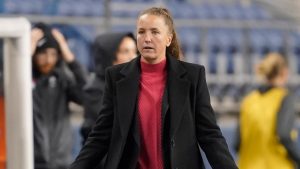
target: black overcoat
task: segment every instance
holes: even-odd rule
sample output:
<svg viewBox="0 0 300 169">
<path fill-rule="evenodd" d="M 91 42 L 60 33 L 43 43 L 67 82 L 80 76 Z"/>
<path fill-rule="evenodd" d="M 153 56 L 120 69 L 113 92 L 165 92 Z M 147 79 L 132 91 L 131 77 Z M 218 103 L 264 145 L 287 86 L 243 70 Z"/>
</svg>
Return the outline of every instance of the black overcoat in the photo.
<svg viewBox="0 0 300 169">
<path fill-rule="evenodd" d="M 203 161 L 201 155 L 199 147 L 203 149 L 213 169 L 237 169 L 235 162 L 229 152 L 224 138 L 217 124 L 213 110 L 210 103 L 210 98 L 205 77 L 205 70 L 203 66 L 184 62 L 175 59 L 171 56 L 167 56 L 167 82 L 162 105 L 163 147 L 162 147 L 165 169 L 204 169 Z M 104 169 L 135 169 L 138 158 L 139 148 L 140 143 L 136 108 L 139 89 L 140 67 L 140 56 L 130 62 L 108 68 L 106 72 L 106 81 L 103 99 L 103 105 L 96 123 L 87 141 L 76 160 L 69 169 L 94 169 L 102 159 L 106 156 Z"/>
</svg>

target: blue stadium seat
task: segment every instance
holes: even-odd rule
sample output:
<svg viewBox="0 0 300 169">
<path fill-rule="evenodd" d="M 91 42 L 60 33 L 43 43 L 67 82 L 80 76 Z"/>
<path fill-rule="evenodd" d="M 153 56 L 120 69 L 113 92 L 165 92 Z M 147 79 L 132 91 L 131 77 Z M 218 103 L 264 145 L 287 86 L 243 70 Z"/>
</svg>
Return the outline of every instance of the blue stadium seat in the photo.
<svg viewBox="0 0 300 169">
<path fill-rule="evenodd" d="M 300 32 L 292 31 L 294 32 L 290 32 L 289 34 L 289 37 L 292 49 L 293 48 L 294 48 L 298 46 L 300 46 Z"/>
<path fill-rule="evenodd" d="M 181 28 L 177 30 L 178 34 L 178 37 L 181 44 L 181 48 L 183 53 L 186 60 L 186 61 L 190 62 L 197 63 L 199 58 L 198 57 L 201 51 L 200 44 L 200 32 L 199 28 Z"/>
<path fill-rule="evenodd" d="M 6 13 L 11 14 L 15 14 L 19 13 L 19 8 L 18 3 L 20 0 L 12 0 L 8 1 L 5 1 L 5 7 L 4 5 L 5 9 L 4 8 L 5 12 Z"/>
<path fill-rule="evenodd" d="M 123 26 L 119 25 L 117 26 L 113 26 L 112 29 L 113 32 L 125 32 L 123 31 L 133 32 L 133 34 L 136 30 L 136 27 L 132 26 Z"/>
<path fill-rule="evenodd" d="M 239 4 L 235 4 L 231 5 L 226 5 L 225 8 L 227 12 L 228 18 L 234 20 L 239 20 L 244 19 L 243 12 L 242 8 L 241 7 Z"/>
<path fill-rule="evenodd" d="M 114 2 L 127 2 L 127 0 L 114 0 Z"/>
<path fill-rule="evenodd" d="M 140 9 L 138 9 L 130 10 L 125 8 L 123 9 L 119 9 L 121 8 L 115 9 L 113 8 L 111 12 L 112 12 L 112 16 L 118 17 L 129 18 L 127 17 L 132 18 L 137 18 L 138 15 L 140 11 Z M 132 4 L 132 6 L 136 5 L 137 3 L 141 4 L 145 4 L 145 2 L 141 3 L 142 2 L 136 2 L 130 1 L 132 2 L 126 2 L 127 6 L 128 5 Z"/>
<path fill-rule="evenodd" d="M 155 0 L 137 0 L 138 2 L 149 3 L 150 2 L 151 3 L 155 2 Z M 179 2 L 180 2 L 180 1 L 179 0 Z"/>
<path fill-rule="evenodd" d="M 126 12 L 124 11 L 116 10 L 112 10 L 112 16 L 117 17 L 128 17 Z"/>
<path fill-rule="evenodd" d="M 197 5 L 199 6 L 194 6 L 194 8 L 195 16 L 199 19 L 203 19 L 212 18 L 212 15 L 210 10 L 207 6 L 203 5 Z"/>
<path fill-rule="evenodd" d="M 268 47 L 269 47 L 270 51 L 275 52 L 281 52 L 282 48 L 283 50 L 284 43 L 283 36 L 283 32 L 279 30 L 266 30 L 263 32 L 265 32 L 264 34 L 266 35 Z"/>
<path fill-rule="evenodd" d="M 266 53 L 266 51 L 268 47 L 268 45 L 267 38 L 266 38 L 263 30 L 255 29 L 254 29 L 250 31 L 250 46 L 252 51 L 251 52 L 253 53 L 262 54 Z"/>
<path fill-rule="evenodd" d="M 187 28 L 180 30 L 181 39 L 184 39 L 185 43 L 187 43 L 192 46 L 196 44 L 199 44 L 200 42 L 200 32 L 199 28 Z"/>
<path fill-rule="evenodd" d="M 38 1 L 43 4 L 41 14 L 46 15 L 56 15 L 58 14 L 58 10 L 60 2 L 60 0 L 45 0 L 41 1 Z M 36 1 L 32 3 L 35 3 L 37 1 L 33 0 L 32 1 Z"/>
<path fill-rule="evenodd" d="M 168 3 L 167 5 L 169 8 L 174 18 L 197 18 L 197 12 L 194 11 L 196 11 L 194 6 L 190 4 L 186 3 L 176 3 L 172 2 L 174 3 Z"/>
<path fill-rule="evenodd" d="M 44 8 L 44 5 L 43 4 L 47 3 L 45 2 L 39 1 L 27 0 L 23 0 L 25 1 L 18 2 L 19 9 L 19 13 L 30 14 L 37 14 L 41 13 Z M 32 5 L 33 4 L 35 5 Z"/>
<path fill-rule="evenodd" d="M 18 5 L 19 6 L 18 9 L 18 13 L 23 14 L 30 14 L 32 11 L 32 6 L 34 6 L 29 3 L 25 1 L 21 1 L 23 2 L 19 2 Z"/>
<path fill-rule="evenodd" d="M 208 72 L 212 74 L 216 74 L 217 72 L 217 57 L 222 51 L 221 43 L 219 38 L 219 34 L 220 34 L 218 29 L 212 29 L 208 31 L 207 43 L 208 47 L 208 56 L 209 54 L 208 61 L 209 68 Z"/>
<path fill-rule="evenodd" d="M 234 68 L 233 62 L 233 57 L 236 51 L 235 45 L 234 47 L 232 43 L 231 30 L 225 29 L 220 29 L 218 33 L 218 37 L 220 42 L 221 48 L 221 49 L 224 53 L 226 58 L 226 71 L 228 74 L 232 74 L 234 72 L 233 68 Z"/>
<path fill-rule="evenodd" d="M 187 2 L 187 0 L 168 0 L 168 2 L 175 3 L 176 3 L 179 2 L 177 3 Z"/>
<path fill-rule="evenodd" d="M 71 15 L 78 16 L 84 16 L 88 15 L 88 14 L 90 10 L 89 6 L 90 8 L 89 2 L 77 1 L 76 3 L 72 2 L 74 3 L 73 6 L 73 10 L 75 12 Z"/>
<path fill-rule="evenodd" d="M 73 15 L 74 11 L 73 9 L 74 7 L 74 2 L 73 2 L 69 0 L 63 0 L 65 1 L 61 1 L 58 5 L 57 14 L 60 15 L 66 16 Z"/>
<path fill-rule="evenodd" d="M 237 49 L 237 51 L 241 51 L 242 46 L 241 46 L 243 42 L 244 38 L 242 31 L 243 30 L 237 29 L 231 29 L 229 33 L 231 38 L 231 42 L 230 42 L 233 47 L 234 45 Z"/>
<path fill-rule="evenodd" d="M 133 18 L 137 18 L 140 12 L 140 10 L 134 10 L 132 11 L 127 11 L 127 16 Z"/>
<path fill-rule="evenodd" d="M 93 16 L 104 16 L 104 8 L 103 3 L 99 1 L 100 2 L 96 1 L 98 2 L 94 2 L 90 4 L 90 15 Z"/>
<path fill-rule="evenodd" d="M 253 5 L 253 10 L 256 14 L 256 19 L 260 19 L 264 20 L 271 19 L 272 17 L 270 13 L 265 9 L 262 8 L 264 7 L 254 4 Z"/>
<path fill-rule="evenodd" d="M 221 19 L 219 20 L 223 19 L 227 19 L 228 18 L 228 14 L 226 10 L 224 9 L 226 9 L 223 5 L 219 4 L 217 5 L 211 5 L 211 9 L 210 7 L 212 14 L 213 18 L 216 19 Z"/>
<path fill-rule="evenodd" d="M 255 10 L 252 6 L 242 6 L 243 15 L 244 19 L 253 20 L 257 19 L 257 15 L 256 17 L 257 13 L 256 15 Z"/>
<path fill-rule="evenodd" d="M 75 12 L 71 15 L 80 16 L 103 16 L 104 12 L 104 6 L 103 2 L 99 1 L 91 0 L 77 0 L 76 3 L 73 4 L 73 12 Z"/>
<path fill-rule="evenodd" d="M 5 1 L 4 0 L 0 0 L 0 13 L 4 13 L 5 9 Z"/>
</svg>

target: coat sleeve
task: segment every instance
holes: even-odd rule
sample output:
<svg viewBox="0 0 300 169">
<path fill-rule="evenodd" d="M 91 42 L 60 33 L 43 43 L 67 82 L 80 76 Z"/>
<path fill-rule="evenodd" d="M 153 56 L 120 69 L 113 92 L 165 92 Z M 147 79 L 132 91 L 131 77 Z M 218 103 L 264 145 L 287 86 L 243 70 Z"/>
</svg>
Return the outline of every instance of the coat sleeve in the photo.
<svg viewBox="0 0 300 169">
<path fill-rule="evenodd" d="M 78 156 L 69 169 L 94 169 L 97 165 L 107 153 L 110 141 L 113 123 L 113 92 L 112 81 L 108 69 L 106 72 L 106 79 L 104 93 L 102 103 L 102 107 L 99 113 L 96 123 L 88 137 L 86 142 L 80 152 Z"/>
<path fill-rule="evenodd" d="M 284 146 L 288 152 L 290 157 L 294 160 L 298 167 L 300 167 L 300 150 L 297 144 L 296 140 L 294 140 L 291 136 L 292 131 L 294 127 L 296 116 L 296 112 L 294 108 L 294 100 L 293 96 L 290 94 L 283 99 L 281 107 L 277 115 L 277 120 L 276 131 L 278 135 L 280 141 Z"/>
<path fill-rule="evenodd" d="M 94 125 L 102 106 L 102 98 L 104 90 L 104 79 L 103 81 L 96 77 L 93 77 L 90 82 L 91 82 L 84 87 L 84 97 L 83 104 L 85 113 L 84 114 L 84 121 L 81 127 L 81 134 L 83 138 L 83 142 L 84 144 L 93 126 Z"/>
<path fill-rule="evenodd" d="M 196 129 L 197 139 L 201 148 L 202 148 L 206 155 L 209 162 L 213 169 L 238 169 L 230 153 L 226 142 L 221 132 L 219 127 L 216 123 L 216 119 L 212 107 L 210 103 L 210 98 L 205 76 L 205 71 L 204 67 L 200 67 L 200 75 L 196 91 L 196 116 L 195 114 L 196 120 Z"/>
<path fill-rule="evenodd" d="M 68 100 L 73 101 L 79 104 L 82 104 L 83 100 L 83 88 L 86 82 L 87 77 L 86 74 L 86 73 L 81 65 L 77 61 L 73 61 L 73 62 L 67 64 L 69 68 L 74 76 L 74 79 L 72 79 L 68 78 L 68 83 L 67 90 Z"/>
</svg>

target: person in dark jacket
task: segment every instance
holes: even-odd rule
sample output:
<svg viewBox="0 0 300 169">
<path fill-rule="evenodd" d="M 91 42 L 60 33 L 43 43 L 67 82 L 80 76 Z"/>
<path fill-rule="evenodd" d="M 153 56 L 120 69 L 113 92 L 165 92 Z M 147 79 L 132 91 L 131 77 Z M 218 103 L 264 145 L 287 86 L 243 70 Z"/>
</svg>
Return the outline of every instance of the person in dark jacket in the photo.
<svg viewBox="0 0 300 169">
<path fill-rule="evenodd" d="M 136 42 L 133 34 L 129 32 L 120 32 L 116 33 L 109 33 L 103 34 L 97 37 L 92 47 L 93 54 L 95 61 L 95 76 L 91 76 L 87 84 L 84 88 L 85 99 L 84 100 L 85 118 L 81 129 L 81 133 L 83 138 L 83 144 L 87 138 L 90 131 L 96 120 L 101 108 L 101 103 L 104 89 L 105 77 L 104 73 L 106 68 L 113 65 L 124 63 L 129 61 L 137 56 L 137 51 Z"/>
<path fill-rule="evenodd" d="M 225 140 L 217 124 L 213 110 L 210 103 L 210 99 L 205 77 L 205 70 L 203 66 L 184 62 L 179 60 L 180 50 L 171 14 L 167 9 L 154 7 L 142 11 L 137 20 L 137 47 L 141 55 L 127 63 L 116 65 L 106 69 L 104 91 L 102 105 L 97 121 L 79 155 L 69 169 L 94 169 L 106 155 L 104 169 L 204 169 L 200 147 L 203 149 L 213 169 L 238 169 L 229 151 Z"/>
<path fill-rule="evenodd" d="M 47 25 L 40 23 L 33 28 L 31 35 L 31 42 L 33 73 L 33 112 L 34 134 L 34 161 L 35 169 L 65 169 L 71 163 L 72 132 L 70 124 L 70 112 L 68 106 L 69 102 L 72 101 L 81 104 L 83 95 L 82 89 L 86 81 L 83 69 L 79 63 L 75 59 L 74 55 L 70 50 L 64 37 L 57 29 L 52 29 Z M 64 65 L 72 71 L 73 77 L 67 74 Z"/>
</svg>

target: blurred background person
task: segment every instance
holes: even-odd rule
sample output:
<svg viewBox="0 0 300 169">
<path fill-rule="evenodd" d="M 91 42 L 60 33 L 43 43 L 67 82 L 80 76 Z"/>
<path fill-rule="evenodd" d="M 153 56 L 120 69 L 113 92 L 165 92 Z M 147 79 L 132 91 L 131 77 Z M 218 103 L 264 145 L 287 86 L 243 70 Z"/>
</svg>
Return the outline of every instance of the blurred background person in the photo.
<svg viewBox="0 0 300 169">
<path fill-rule="evenodd" d="M 33 109 L 34 143 L 34 161 L 35 169 L 65 169 L 71 163 L 72 133 L 70 122 L 70 113 L 68 105 L 71 100 L 81 105 L 83 96 L 82 91 L 83 86 L 85 83 L 85 77 L 83 69 L 80 64 L 76 61 L 74 56 L 69 47 L 63 35 L 57 29 L 51 29 L 48 25 L 38 22 L 32 30 L 31 37 L 32 43 L 33 94 Z M 67 74 L 64 65 L 66 65 L 73 74 L 73 78 Z"/>
<path fill-rule="evenodd" d="M 110 66 L 127 62 L 136 57 L 137 53 L 136 41 L 134 37 L 133 33 L 127 32 L 120 32 L 116 33 L 109 33 L 103 34 L 97 37 L 92 47 L 92 53 L 94 58 L 95 64 L 95 76 L 91 76 L 87 84 L 84 88 L 85 99 L 84 100 L 84 106 L 85 112 L 84 117 L 84 121 L 82 125 L 81 132 L 83 139 L 83 143 L 85 142 L 92 127 L 96 120 L 101 108 L 102 95 L 103 95 L 105 79 L 105 69 Z"/>
<path fill-rule="evenodd" d="M 294 99 L 291 93 L 287 90 L 286 86 L 288 78 L 288 67 L 286 59 L 282 55 L 275 53 L 270 53 L 261 61 L 257 67 L 257 74 L 263 79 L 264 83 L 257 89 L 253 91 L 244 98 L 241 105 L 239 135 L 240 142 L 238 143 L 239 153 L 239 169 L 293 169 L 297 166 L 300 167 L 300 150 L 296 142 L 297 133 L 294 129 L 296 113 L 294 106 Z"/>
</svg>

